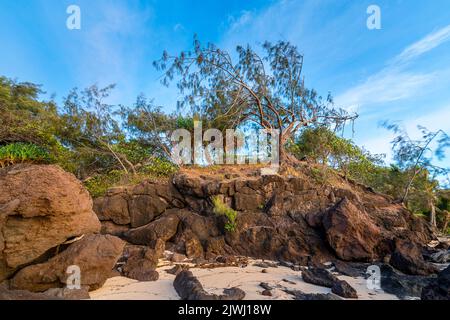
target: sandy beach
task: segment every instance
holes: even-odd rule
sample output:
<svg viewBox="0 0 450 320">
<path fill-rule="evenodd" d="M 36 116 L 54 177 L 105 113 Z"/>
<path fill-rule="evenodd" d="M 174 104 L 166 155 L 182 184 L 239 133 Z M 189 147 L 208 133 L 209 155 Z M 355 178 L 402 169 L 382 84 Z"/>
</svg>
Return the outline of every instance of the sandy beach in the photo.
<svg viewBox="0 0 450 320">
<path fill-rule="evenodd" d="M 211 293 L 221 294 L 224 288 L 238 287 L 246 292 L 245 300 L 291 300 L 295 297 L 283 291 L 287 289 L 292 290 L 300 290 L 306 293 L 328 293 L 332 291 L 328 288 L 314 285 L 304 282 L 301 277 L 301 271 L 294 271 L 290 268 L 281 266 L 264 268 L 266 272 L 262 272 L 263 268 L 254 265 L 262 260 L 249 260 L 247 267 L 221 267 L 212 269 L 193 267 L 189 269 L 201 282 L 205 290 Z M 173 286 L 174 275 L 165 272 L 175 265 L 163 260 L 157 270 L 159 274 L 159 281 L 141 282 L 123 277 L 114 277 L 107 280 L 103 287 L 90 293 L 91 300 L 178 300 L 179 297 Z M 335 274 L 341 279 L 346 281 L 357 290 L 359 300 L 398 300 L 395 295 L 385 293 L 381 290 L 369 290 L 366 285 L 365 278 L 354 278 Z M 260 293 L 264 290 L 259 284 L 265 282 L 274 288 L 271 296 L 265 296 Z"/>
</svg>

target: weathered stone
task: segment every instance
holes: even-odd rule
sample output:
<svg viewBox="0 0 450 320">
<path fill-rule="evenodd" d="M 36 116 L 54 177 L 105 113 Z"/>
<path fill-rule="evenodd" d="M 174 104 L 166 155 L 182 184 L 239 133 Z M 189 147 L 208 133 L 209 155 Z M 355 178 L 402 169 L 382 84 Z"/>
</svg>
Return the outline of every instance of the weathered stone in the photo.
<svg viewBox="0 0 450 320">
<path fill-rule="evenodd" d="M 371 220 L 367 213 L 362 211 L 354 205 L 346 198 L 345 198 L 323 216 L 323 224 L 328 242 L 340 259 L 358 261 L 358 260 L 371 261 L 377 258 L 377 254 L 376 250 L 381 238 L 381 231 Z"/>
<path fill-rule="evenodd" d="M 100 231 L 100 223 L 92 208 L 92 201 L 90 195 L 77 179 L 57 166 L 49 165 L 19 165 L 0 170 L 0 221 L 0 281 L 8 277 L 21 266 L 37 261 L 45 255 L 49 250 L 58 246 L 67 240 L 81 235 Z"/>
<path fill-rule="evenodd" d="M 157 240 L 160 239 L 165 242 L 172 238 L 176 234 L 179 222 L 179 218 L 175 215 L 164 215 L 158 219 L 144 226 L 138 228 L 132 229 L 128 231 L 123 234 L 124 239 L 125 239 L 131 243 L 138 245 L 154 246 Z"/>
<path fill-rule="evenodd" d="M 72 244 L 64 251 L 44 263 L 29 266 L 22 269 L 11 279 L 10 283 L 11 289 L 18 289 L 27 290 L 35 292 L 41 292 L 51 288 L 59 288 L 65 286 L 71 274 L 67 272 L 69 266 L 77 266 L 80 270 L 81 285 L 89 287 L 89 291 L 101 287 L 109 276 L 116 262 L 121 255 L 125 244 L 123 241 L 116 237 L 108 235 L 87 235 L 80 240 Z"/>
<path fill-rule="evenodd" d="M 437 273 L 438 269 L 431 264 L 426 262 L 423 258 L 420 247 L 415 243 L 405 240 L 398 239 L 395 243 L 395 250 L 391 257 L 390 262 L 391 265 L 401 271 L 407 274 L 416 275 L 427 275 Z"/>
</svg>

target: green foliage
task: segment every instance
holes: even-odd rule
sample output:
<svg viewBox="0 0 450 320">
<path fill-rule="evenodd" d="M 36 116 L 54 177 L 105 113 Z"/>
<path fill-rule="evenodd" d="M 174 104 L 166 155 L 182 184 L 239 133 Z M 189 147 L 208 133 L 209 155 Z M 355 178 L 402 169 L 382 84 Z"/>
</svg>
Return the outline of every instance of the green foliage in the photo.
<svg viewBox="0 0 450 320">
<path fill-rule="evenodd" d="M 84 181 L 84 185 L 89 192 L 93 198 L 101 196 L 105 194 L 108 189 L 116 185 L 121 181 L 125 174 L 123 170 L 112 170 L 106 174 L 99 174 L 95 176 Z"/>
<path fill-rule="evenodd" d="M 308 128 L 302 131 L 296 142 L 288 146 L 288 150 L 299 159 L 305 158 L 313 162 L 328 166 L 341 172 L 347 177 L 359 182 L 371 185 L 371 180 L 376 172 L 381 162 L 381 155 L 373 155 L 357 146 L 350 140 L 338 136 L 332 131 L 324 126 L 313 128 Z M 312 174 L 320 180 L 323 174 L 312 172 Z"/>
<path fill-rule="evenodd" d="M 217 196 L 213 196 L 212 201 L 214 206 L 214 210 L 213 208 L 215 214 L 221 216 L 225 216 L 228 220 L 225 225 L 225 230 L 229 232 L 234 232 L 237 226 L 236 223 L 237 216 L 237 212 L 224 203 L 222 199 Z"/>
<path fill-rule="evenodd" d="M 0 147 L 0 167 L 4 167 L 20 163 L 47 163 L 51 161 L 50 157 L 47 151 L 41 147 L 30 143 L 22 143 L 13 143 L 1 146 Z"/>
<path fill-rule="evenodd" d="M 165 177 L 169 176 L 174 173 L 178 170 L 178 167 L 176 166 L 171 162 L 165 159 L 157 158 L 153 158 L 151 162 L 148 164 L 144 165 L 140 171 L 145 174 L 156 177 Z"/>
</svg>

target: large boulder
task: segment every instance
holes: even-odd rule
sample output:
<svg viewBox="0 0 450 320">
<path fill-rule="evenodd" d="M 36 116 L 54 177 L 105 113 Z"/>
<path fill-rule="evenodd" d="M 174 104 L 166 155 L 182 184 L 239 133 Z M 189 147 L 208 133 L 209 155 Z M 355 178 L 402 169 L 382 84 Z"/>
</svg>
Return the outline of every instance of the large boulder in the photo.
<svg viewBox="0 0 450 320">
<path fill-rule="evenodd" d="M 422 300 L 450 300 L 450 265 L 447 268 L 440 272 L 437 278 L 430 284 L 422 290 L 421 297 Z"/>
<path fill-rule="evenodd" d="M 391 265 L 401 271 L 407 274 L 414 275 L 427 275 L 437 273 L 438 269 L 430 263 L 426 262 L 423 257 L 420 246 L 413 242 L 407 240 L 397 239 L 395 243 L 395 249 L 391 257 L 390 262 Z"/>
<path fill-rule="evenodd" d="M 10 280 L 10 285 L 11 289 L 27 290 L 34 292 L 42 292 L 52 288 L 60 288 L 66 286 L 71 272 L 68 273 L 68 267 L 73 266 L 78 266 L 80 271 L 80 282 L 82 287 L 87 287 L 90 291 L 101 287 L 110 276 L 117 261 L 122 254 L 125 244 L 125 242 L 118 238 L 110 235 L 91 234 L 86 236 L 70 245 L 67 249 L 52 258 L 46 262 L 29 266 L 22 269 Z"/>
<path fill-rule="evenodd" d="M 368 214 L 356 206 L 349 199 L 345 198 L 334 207 L 324 214 L 322 223 L 325 230 L 327 239 L 329 244 L 334 250 L 336 254 L 340 259 L 349 261 L 352 260 L 371 261 L 377 258 L 377 247 L 381 239 L 381 231 L 379 227 L 373 223 Z"/>
<path fill-rule="evenodd" d="M 182 300 L 242 300 L 245 296 L 245 292 L 240 289 L 235 287 L 227 289 L 224 289 L 223 294 L 221 295 L 212 294 L 205 291 L 202 285 L 198 279 L 193 275 L 191 271 L 184 270 L 178 273 L 173 283 L 175 289 L 178 294 Z"/>
<path fill-rule="evenodd" d="M 45 254 L 50 250 L 75 237 L 90 233 L 100 232 L 100 223 L 92 208 L 92 200 L 89 194 L 79 181 L 71 174 L 54 165 L 19 165 L 0 170 L 0 281 L 8 277 L 21 267 L 45 258 Z"/>
</svg>

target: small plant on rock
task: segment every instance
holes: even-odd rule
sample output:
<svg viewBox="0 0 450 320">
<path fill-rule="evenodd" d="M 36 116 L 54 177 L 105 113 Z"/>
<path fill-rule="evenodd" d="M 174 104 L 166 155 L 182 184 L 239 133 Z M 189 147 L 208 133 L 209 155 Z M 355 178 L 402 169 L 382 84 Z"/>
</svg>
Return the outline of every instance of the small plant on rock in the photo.
<svg viewBox="0 0 450 320">
<path fill-rule="evenodd" d="M 231 208 L 226 204 L 223 201 L 220 197 L 216 196 L 211 199 L 213 200 L 212 201 L 214 206 L 214 214 L 222 216 L 226 216 L 227 220 L 228 220 L 225 225 L 225 230 L 229 232 L 234 232 L 236 228 L 236 224 L 237 212 Z"/>
<path fill-rule="evenodd" d="M 4 167 L 20 163 L 46 163 L 50 162 L 50 158 L 48 152 L 43 148 L 33 144 L 29 143 L 24 143 L 18 142 L 0 146 L 0 167 Z"/>
</svg>

